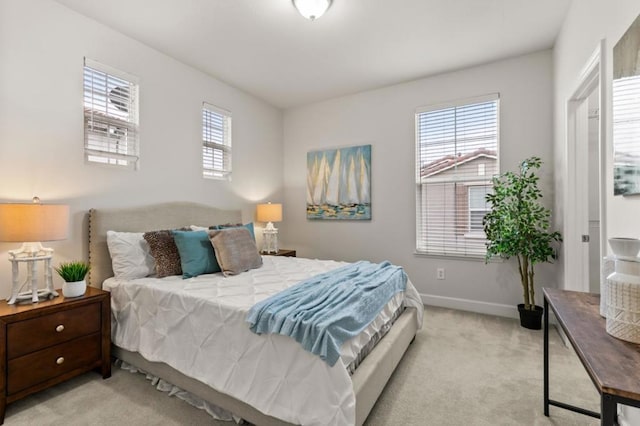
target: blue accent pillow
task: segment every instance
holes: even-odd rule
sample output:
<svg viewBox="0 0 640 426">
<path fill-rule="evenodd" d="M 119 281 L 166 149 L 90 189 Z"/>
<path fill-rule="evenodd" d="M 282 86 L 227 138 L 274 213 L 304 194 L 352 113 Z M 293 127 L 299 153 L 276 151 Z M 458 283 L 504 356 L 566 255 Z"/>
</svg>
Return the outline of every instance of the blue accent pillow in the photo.
<svg viewBox="0 0 640 426">
<path fill-rule="evenodd" d="M 179 255 L 183 274 L 183 279 L 194 277 L 199 275 L 220 272 L 221 269 L 216 259 L 214 250 L 208 235 L 207 231 L 172 231 Z"/>
<path fill-rule="evenodd" d="M 254 242 L 256 241 L 254 229 L 254 225 L 252 222 L 244 225 L 236 225 L 232 224 L 226 225 L 218 225 L 213 228 L 214 229 L 219 230 L 233 228 L 237 228 L 244 227 L 248 229 Z"/>
</svg>

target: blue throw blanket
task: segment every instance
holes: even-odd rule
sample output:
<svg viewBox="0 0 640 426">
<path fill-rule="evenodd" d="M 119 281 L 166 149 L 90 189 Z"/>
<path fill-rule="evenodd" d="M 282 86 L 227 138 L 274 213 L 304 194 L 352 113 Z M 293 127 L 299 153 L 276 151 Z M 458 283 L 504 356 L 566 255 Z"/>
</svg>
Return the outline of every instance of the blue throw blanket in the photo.
<svg viewBox="0 0 640 426">
<path fill-rule="evenodd" d="M 365 261 L 361 261 L 332 271 L 315 276 L 254 305 L 247 315 L 251 330 L 257 334 L 272 333 L 290 336 L 300 343 L 307 350 L 318 355 L 332 367 L 339 358 L 341 345 L 347 340 L 357 335 L 372 321 L 395 294 L 406 289 L 407 277 L 402 268 L 391 264 L 387 261 L 377 264 Z"/>
</svg>

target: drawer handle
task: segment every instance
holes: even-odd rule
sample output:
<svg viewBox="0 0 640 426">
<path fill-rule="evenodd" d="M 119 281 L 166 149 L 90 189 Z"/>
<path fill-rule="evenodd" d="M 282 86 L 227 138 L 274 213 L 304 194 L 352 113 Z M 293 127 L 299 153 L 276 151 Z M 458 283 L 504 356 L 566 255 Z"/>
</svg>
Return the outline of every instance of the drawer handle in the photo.
<svg viewBox="0 0 640 426">
<path fill-rule="evenodd" d="M 61 324 L 59 325 L 55 328 L 56 332 L 60 333 L 61 332 L 65 329 L 64 325 Z"/>
<path fill-rule="evenodd" d="M 58 359 L 57 357 L 56 363 L 57 365 L 61 365 L 63 364 L 65 360 L 64 357 L 59 357 Z"/>
</svg>

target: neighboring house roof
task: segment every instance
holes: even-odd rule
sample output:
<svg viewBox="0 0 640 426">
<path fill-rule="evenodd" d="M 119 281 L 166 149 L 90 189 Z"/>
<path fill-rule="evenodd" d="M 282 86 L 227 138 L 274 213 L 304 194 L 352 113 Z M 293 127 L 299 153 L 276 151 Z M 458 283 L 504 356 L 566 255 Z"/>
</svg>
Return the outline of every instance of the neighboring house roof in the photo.
<svg viewBox="0 0 640 426">
<path fill-rule="evenodd" d="M 421 177 L 423 178 L 432 176 L 443 172 L 452 168 L 477 159 L 480 158 L 486 158 L 494 160 L 497 160 L 497 153 L 494 151 L 482 148 L 468 154 L 462 155 L 451 155 L 443 157 L 430 163 L 423 165 L 421 171 Z"/>
</svg>

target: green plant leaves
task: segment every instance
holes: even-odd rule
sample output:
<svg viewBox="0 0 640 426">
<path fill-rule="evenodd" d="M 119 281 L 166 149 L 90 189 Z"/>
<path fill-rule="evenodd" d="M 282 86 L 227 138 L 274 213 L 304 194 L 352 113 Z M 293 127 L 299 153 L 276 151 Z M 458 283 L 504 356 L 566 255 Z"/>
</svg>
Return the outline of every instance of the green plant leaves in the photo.
<svg viewBox="0 0 640 426">
<path fill-rule="evenodd" d="M 72 261 L 70 262 L 62 263 L 57 267 L 54 268 L 58 274 L 62 277 L 65 282 L 75 282 L 84 280 L 86 276 L 89 271 L 90 267 L 86 262 L 80 261 Z"/>
<path fill-rule="evenodd" d="M 558 231 L 549 232 L 551 211 L 540 203 L 542 193 L 538 186 L 539 177 L 535 174 L 543 162 L 537 157 L 530 157 L 521 162 L 518 173 L 509 171 L 493 178 L 493 193 L 487 194 L 486 199 L 491 205 L 491 210 L 484 217 L 483 224 L 487 239 L 487 248 L 486 261 L 495 256 L 506 258 L 518 257 L 519 267 L 524 293 L 525 304 L 530 310 L 533 303 L 534 286 L 533 279 L 534 275 L 533 268 L 536 263 L 553 261 L 555 251 L 552 243 L 563 241 L 561 235 Z"/>
</svg>

